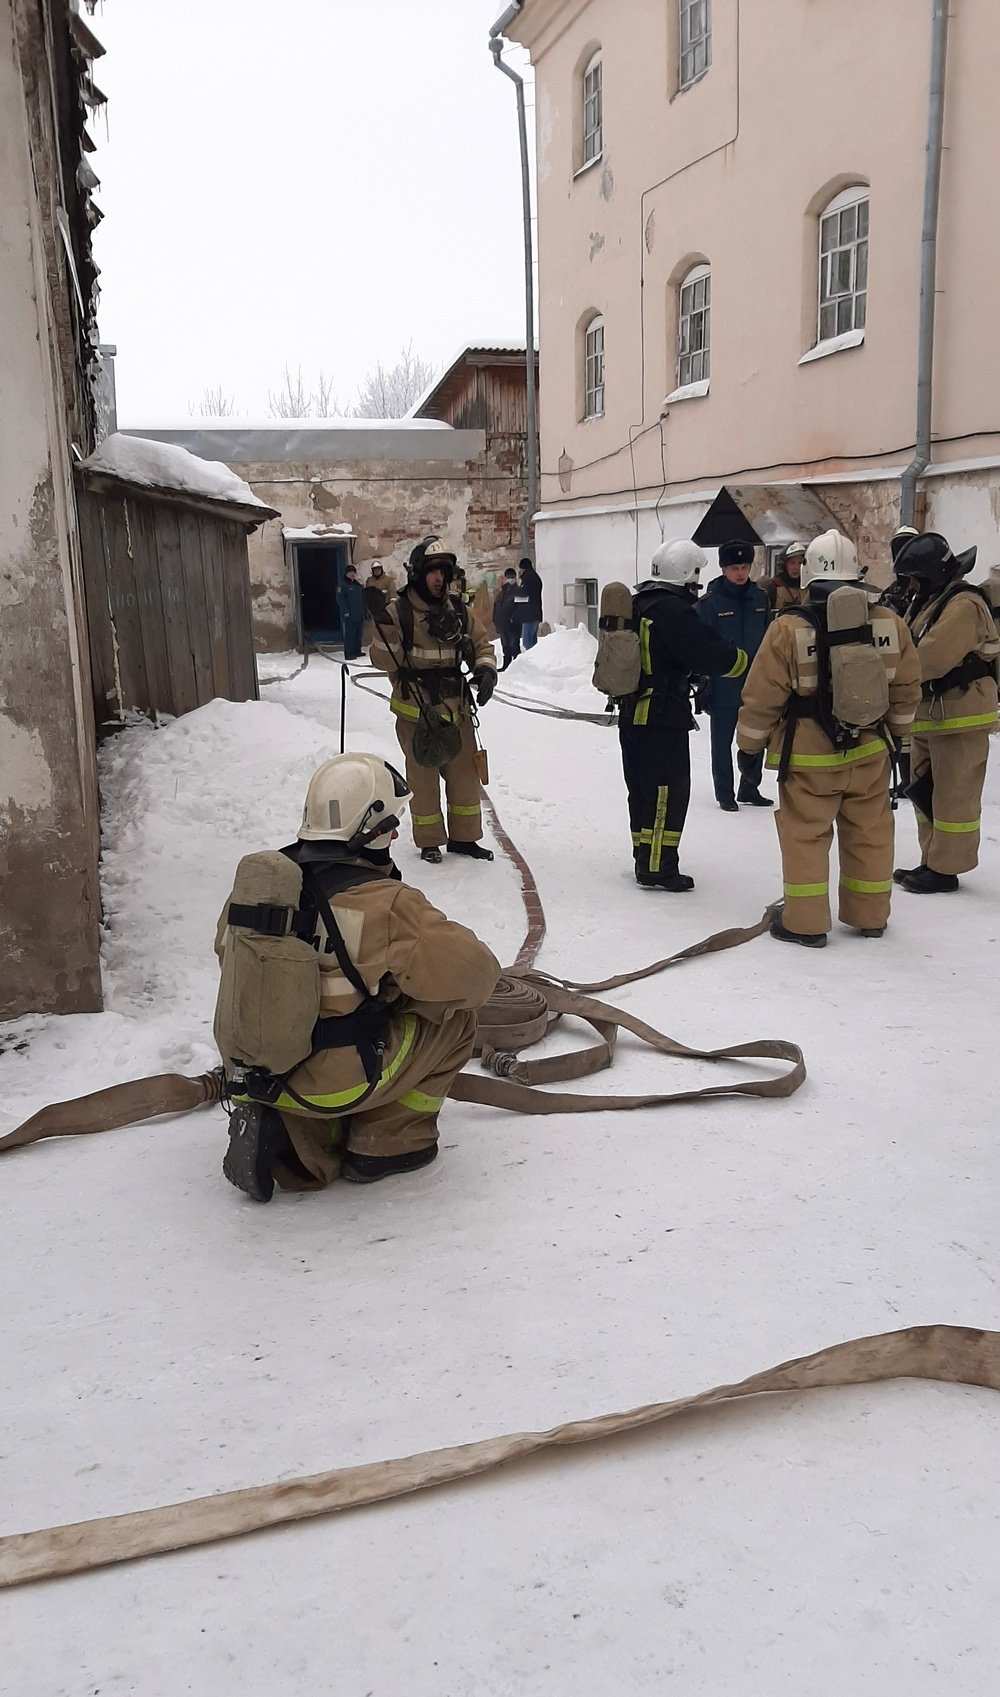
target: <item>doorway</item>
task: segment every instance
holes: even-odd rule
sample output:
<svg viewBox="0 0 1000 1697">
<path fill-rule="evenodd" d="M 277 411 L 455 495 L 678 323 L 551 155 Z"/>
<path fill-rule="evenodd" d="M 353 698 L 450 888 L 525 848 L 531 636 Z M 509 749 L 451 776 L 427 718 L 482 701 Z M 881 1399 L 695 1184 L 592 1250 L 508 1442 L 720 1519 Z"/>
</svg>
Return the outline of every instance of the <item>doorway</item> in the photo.
<svg viewBox="0 0 1000 1697">
<path fill-rule="evenodd" d="M 300 646 L 341 643 L 342 638 L 337 593 L 350 561 L 350 545 L 347 541 L 340 543 L 297 543 L 294 547 L 294 568 L 293 575 Z"/>
</svg>

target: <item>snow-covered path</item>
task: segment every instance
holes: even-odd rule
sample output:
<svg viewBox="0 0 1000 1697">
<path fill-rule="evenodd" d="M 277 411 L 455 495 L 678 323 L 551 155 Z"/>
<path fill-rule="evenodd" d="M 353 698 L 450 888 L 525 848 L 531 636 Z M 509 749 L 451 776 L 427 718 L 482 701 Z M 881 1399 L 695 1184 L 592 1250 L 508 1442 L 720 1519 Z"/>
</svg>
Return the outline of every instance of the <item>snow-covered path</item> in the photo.
<svg viewBox="0 0 1000 1697">
<path fill-rule="evenodd" d="M 949 902 L 897 897 L 887 939 L 869 944 L 839 930 L 820 956 L 760 941 L 620 992 L 618 999 L 676 1037 L 700 1045 L 784 1035 L 803 1044 L 811 1078 L 789 1102 L 723 1102 L 650 1114 L 531 1121 L 449 1103 L 442 1118 L 445 1157 L 421 1177 L 252 1206 L 222 1181 L 222 1110 L 82 1141 L 40 1145 L 3 1160 L 2 1531 L 20 1531 L 561 1421 L 698 1390 L 850 1336 L 935 1320 L 1000 1328 L 994 1075 L 1000 879 L 1000 784 L 991 779 L 982 870 Z M 13 1697 L 326 1697 L 613 1697 L 634 1693 L 988 1697 L 1000 1654 L 1000 1398 L 988 1391 L 906 1383 L 741 1406 L 401 1504 L 0 1597 L 0 1691 Z M 5 1128 L 49 1100 L 152 1071 L 212 1066 L 213 929 L 239 855 L 294 836 L 309 771 L 338 744 L 340 669 L 317 658 L 295 679 L 266 686 L 261 704 L 216 704 L 161 730 L 129 730 L 106 752 L 106 1013 L 0 1026 Z M 493 703 L 484 715 L 496 806 L 535 871 L 550 925 L 542 966 L 584 979 L 643 964 L 724 925 L 752 922 L 781 887 L 771 815 L 723 815 L 711 801 L 706 734 L 695 739 L 696 785 L 682 862 L 699 880 L 689 898 L 640 893 L 633 883 L 615 734 Z M 510 960 L 524 931 L 515 873 L 504 863 L 424 868 L 406 844 L 402 870 Z M 609 1088 L 675 1087 L 707 1071 L 625 1047 Z M 396 751 L 384 704 L 351 689 L 348 746 Z M 537 671 L 519 661 L 504 687 L 537 694 Z M 568 662 L 547 699 L 578 706 Z M 899 860 L 915 859 L 912 823 L 901 815 Z"/>
</svg>

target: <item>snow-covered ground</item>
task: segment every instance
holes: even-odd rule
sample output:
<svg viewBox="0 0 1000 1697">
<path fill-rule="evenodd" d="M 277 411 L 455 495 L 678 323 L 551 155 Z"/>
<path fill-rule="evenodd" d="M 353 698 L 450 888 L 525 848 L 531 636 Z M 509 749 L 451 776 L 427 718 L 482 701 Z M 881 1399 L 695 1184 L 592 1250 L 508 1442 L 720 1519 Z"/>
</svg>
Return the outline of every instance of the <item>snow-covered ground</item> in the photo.
<svg viewBox="0 0 1000 1697">
<path fill-rule="evenodd" d="M 888 937 L 876 944 L 839 930 L 819 956 L 760 940 L 618 993 L 621 1002 L 684 1041 L 704 1045 L 783 1035 L 803 1044 L 811 1078 L 788 1102 L 725 1101 L 633 1115 L 528 1120 L 450 1103 L 442 1115 L 444 1157 L 422 1176 L 253 1206 L 221 1179 L 222 1111 L 23 1150 L 3 1158 L 3 1310 L 0 1329 L 4 1533 L 81 1519 L 576 1418 L 695 1391 L 854 1335 L 933 1321 L 999 1327 L 995 1073 L 1000 787 L 990 780 L 982 869 L 950 900 L 898 896 Z M 712 1697 L 988 1697 L 1000 1658 L 1000 1398 L 988 1390 L 906 1383 L 759 1401 L 382 1508 L 0 1596 L 0 1692 L 20 1697 L 608 1697 L 649 1692 Z M 1 1028 L 4 1130 L 47 1101 L 170 1067 L 194 1073 L 212 1064 L 213 929 L 239 855 L 294 836 L 309 771 L 338 745 L 340 668 L 315 657 L 304 671 L 268 657 L 261 704 L 215 704 L 161 729 L 129 729 L 104 751 L 107 1012 L 77 1019 L 28 1018 Z M 771 815 L 721 813 L 710 798 L 707 733 L 695 737 L 696 788 L 681 861 L 699 880 L 690 897 L 661 896 L 635 888 L 615 733 L 494 703 L 483 714 L 498 812 L 535 869 L 551 927 L 540 965 L 582 979 L 643 964 L 724 925 L 753 921 L 781 887 Z M 424 867 L 404 844 L 402 870 L 512 960 L 524 928 L 509 865 Z M 505 690 L 600 712 L 580 634 L 557 632 L 504 676 Z M 708 1071 L 624 1046 L 609 1088 L 675 1087 Z M 396 753 L 386 706 L 351 688 L 348 746 Z M 898 861 L 915 862 L 913 824 L 900 815 Z"/>
</svg>

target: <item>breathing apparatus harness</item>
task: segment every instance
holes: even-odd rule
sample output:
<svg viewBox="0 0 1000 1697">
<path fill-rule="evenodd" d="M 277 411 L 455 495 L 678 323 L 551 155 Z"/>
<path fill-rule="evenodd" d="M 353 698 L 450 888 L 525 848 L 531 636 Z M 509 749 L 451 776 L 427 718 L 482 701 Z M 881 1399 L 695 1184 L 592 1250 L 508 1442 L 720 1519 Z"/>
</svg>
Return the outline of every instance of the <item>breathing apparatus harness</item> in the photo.
<svg viewBox="0 0 1000 1697">
<path fill-rule="evenodd" d="M 455 667 L 417 668 L 410 661 L 415 631 L 415 613 L 408 589 L 421 587 L 419 576 L 397 594 L 395 604 L 402 647 L 402 655 L 395 653 L 387 634 L 391 622 L 387 620 L 380 628 L 383 640 L 397 666 L 402 700 L 415 702 L 419 716 L 413 743 L 413 759 L 429 769 L 439 769 L 460 754 L 461 734 L 458 724 L 441 716 L 440 709 L 443 698 L 458 697 L 471 722 L 476 743 L 476 763 L 482 783 L 488 780 L 488 761 L 479 739 L 479 717 L 470 679 L 474 674 L 476 656 L 471 636 L 469 610 L 457 596 L 446 593 L 439 603 L 427 600 L 426 622 L 429 636 L 444 646 L 455 647 Z"/>
<path fill-rule="evenodd" d="M 783 785 L 788 779 L 796 727 L 801 720 L 811 720 L 817 723 L 835 749 L 841 753 L 860 745 L 862 733 L 873 733 L 886 744 L 893 770 L 893 808 L 899 783 L 898 768 L 898 746 L 884 719 L 863 727 L 849 725 L 839 718 L 834 711 L 830 652 L 840 646 L 855 645 L 875 648 L 875 634 L 870 623 L 832 631 L 828 629 L 826 595 L 820 599 L 787 607 L 778 614 L 779 618 L 799 617 L 812 627 L 816 641 L 818 677 L 816 691 L 808 695 L 794 692 L 789 696 L 784 715 L 785 729 L 777 773 L 778 784 Z M 829 594 L 845 585 L 838 583 L 829 587 Z"/>
<path fill-rule="evenodd" d="M 252 907 L 234 903 L 228 909 L 227 922 L 268 938 L 295 937 L 327 955 L 334 954 L 341 972 L 362 1000 L 350 1013 L 318 1018 L 313 1029 L 310 1056 L 332 1048 L 355 1048 L 365 1073 L 366 1089 L 350 1106 L 352 1112 L 371 1096 L 381 1083 L 392 1007 L 380 994 L 372 995 L 351 956 L 330 901 L 332 896 L 366 884 L 402 877 L 387 853 L 371 849 L 375 839 L 399 828 L 399 816 L 385 814 L 385 803 L 375 800 L 348 843 L 307 844 L 299 841 L 279 851 L 300 868 L 303 899 L 298 909 L 262 904 Z M 290 1073 L 275 1074 L 262 1067 L 235 1066 L 223 1095 L 237 1094 L 272 1106 L 285 1093 L 304 1110 L 318 1116 L 326 1110 L 298 1094 L 288 1083 Z M 384 863 L 368 867 L 350 863 L 360 856 Z M 323 861 L 311 866 L 309 853 L 320 849 Z M 323 945 L 316 929 L 318 919 L 324 926 L 327 941 Z M 402 778 L 394 771 L 400 794 L 406 789 Z"/>
<path fill-rule="evenodd" d="M 922 699 L 937 702 L 950 690 L 967 688 L 980 679 L 991 678 L 998 682 L 998 662 L 996 658 L 986 659 L 973 650 L 956 666 L 940 677 L 922 682 Z M 988 596 L 978 585 L 973 585 L 959 579 L 946 587 L 921 633 L 921 641 L 936 624 L 948 606 L 961 594 L 971 594 L 983 601 L 995 621 L 996 613 Z M 930 594 L 921 598 L 919 591 L 915 592 L 911 620 L 911 624 L 933 593 L 932 588 Z"/>
</svg>

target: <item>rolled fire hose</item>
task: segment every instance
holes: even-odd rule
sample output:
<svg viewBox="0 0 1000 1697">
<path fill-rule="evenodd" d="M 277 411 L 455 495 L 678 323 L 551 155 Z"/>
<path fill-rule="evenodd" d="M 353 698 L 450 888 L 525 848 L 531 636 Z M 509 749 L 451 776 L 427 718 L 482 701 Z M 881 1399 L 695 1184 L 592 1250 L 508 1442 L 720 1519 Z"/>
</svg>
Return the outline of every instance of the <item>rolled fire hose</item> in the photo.
<svg viewBox="0 0 1000 1697">
<path fill-rule="evenodd" d="M 558 1426 L 547 1431 L 512 1434 L 453 1447 L 190 1500 L 181 1503 L 0 1538 L 0 1588 L 8 1588 L 183 1549 L 197 1547 L 310 1518 L 369 1505 L 475 1477 L 545 1450 L 604 1440 L 718 1404 L 761 1395 L 870 1384 L 895 1379 L 914 1378 L 1000 1390 L 1000 1334 L 941 1324 L 856 1339 L 693 1396 Z"/>
</svg>

